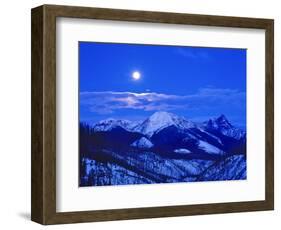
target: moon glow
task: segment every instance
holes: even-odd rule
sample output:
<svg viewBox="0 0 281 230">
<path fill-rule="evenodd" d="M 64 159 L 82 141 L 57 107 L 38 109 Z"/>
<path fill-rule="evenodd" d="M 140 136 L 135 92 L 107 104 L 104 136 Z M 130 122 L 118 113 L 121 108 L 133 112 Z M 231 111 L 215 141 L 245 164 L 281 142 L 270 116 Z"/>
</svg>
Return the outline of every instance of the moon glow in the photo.
<svg viewBox="0 0 281 230">
<path fill-rule="evenodd" d="M 141 77 L 141 75 L 139 71 L 134 71 L 132 74 L 132 78 L 135 80 L 139 80 Z"/>
</svg>

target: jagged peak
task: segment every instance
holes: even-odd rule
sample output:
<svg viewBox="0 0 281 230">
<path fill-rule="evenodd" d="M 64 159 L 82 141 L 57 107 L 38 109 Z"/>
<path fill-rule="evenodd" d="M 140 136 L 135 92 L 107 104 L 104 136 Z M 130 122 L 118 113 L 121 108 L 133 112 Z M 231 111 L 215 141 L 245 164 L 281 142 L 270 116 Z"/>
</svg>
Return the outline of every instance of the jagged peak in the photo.
<svg viewBox="0 0 281 230">
<path fill-rule="evenodd" d="M 232 128 L 233 126 L 229 121 L 224 114 L 221 114 L 218 118 L 217 117 L 215 121 L 220 125 L 228 126 L 228 127 Z"/>
<path fill-rule="evenodd" d="M 131 121 L 123 119 L 110 118 L 106 118 L 108 119 L 101 120 L 96 124 L 104 123 L 119 122 L 128 122 L 128 123 Z"/>
<path fill-rule="evenodd" d="M 210 130 L 214 130 L 218 131 L 227 136 L 232 137 L 236 139 L 240 139 L 245 137 L 245 131 L 242 130 L 238 128 L 231 124 L 224 114 L 222 114 L 216 118 L 210 119 L 207 121 L 203 123 L 204 130 L 205 129 Z"/>
<path fill-rule="evenodd" d="M 224 126 L 224 128 L 228 128 L 226 127 L 232 128 L 233 126 L 229 121 L 225 115 L 223 114 L 221 114 L 221 115 L 215 118 L 210 119 L 207 121 L 203 123 L 206 125 L 216 127 L 216 126 L 219 127 Z"/>
<path fill-rule="evenodd" d="M 219 120 L 228 120 L 224 114 L 222 114 L 216 119 Z"/>
<path fill-rule="evenodd" d="M 116 119 L 112 118 L 108 118 L 100 121 L 94 126 L 94 130 L 97 131 L 109 131 L 114 128 L 119 126 L 125 129 L 129 129 L 133 126 L 133 122 L 129 121 L 130 120 Z"/>
<path fill-rule="evenodd" d="M 218 121 L 228 121 L 227 117 L 223 114 L 222 114 L 215 119 Z"/>
</svg>

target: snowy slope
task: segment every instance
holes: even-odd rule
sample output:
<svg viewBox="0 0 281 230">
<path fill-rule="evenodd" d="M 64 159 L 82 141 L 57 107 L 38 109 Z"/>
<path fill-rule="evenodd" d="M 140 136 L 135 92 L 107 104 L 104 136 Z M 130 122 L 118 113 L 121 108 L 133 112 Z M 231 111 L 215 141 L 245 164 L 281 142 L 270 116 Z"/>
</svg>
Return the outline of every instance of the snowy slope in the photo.
<svg viewBox="0 0 281 230">
<path fill-rule="evenodd" d="M 220 149 L 204 141 L 200 140 L 199 139 L 198 147 L 208 153 L 213 154 L 223 154 L 223 151 Z"/>
<path fill-rule="evenodd" d="M 144 137 L 142 137 L 138 140 L 137 140 L 131 144 L 132 147 L 136 147 L 144 149 L 148 149 L 153 147 L 154 146 L 151 142 L 151 141 Z"/>
<path fill-rule="evenodd" d="M 94 159 L 83 159 L 85 171 L 83 173 L 80 178 L 80 186 L 95 185 L 99 186 L 104 185 L 139 184 L 161 183 L 182 182 L 205 181 L 230 180 L 237 180 L 246 179 L 246 160 L 244 155 L 236 155 L 228 157 L 218 161 L 195 159 L 186 160 L 182 159 L 170 159 L 164 158 L 151 152 L 144 152 L 139 154 L 125 154 L 112 153 L 111 157 L 113 160 L 106 163 L 98 161 Z"/>
<path fill-rule="evenodd" d="M 209 167 L 207 171 L 198 178 L 198 180 L 210 181 L 221 180 L 237 180 L 246 179 L 246 160 L 244 155 L 234 155 L 229 157 L 224 160 L 212 165 L 213 166 Z"/>
<path fill-rule="evenodd" d="M 174 152 L 177 153 L 183 154 L 187 154 L 191 153 L 191 151 L 185 148 L 181 148 L 179 149 L 175 149 Z"/>
</svg>

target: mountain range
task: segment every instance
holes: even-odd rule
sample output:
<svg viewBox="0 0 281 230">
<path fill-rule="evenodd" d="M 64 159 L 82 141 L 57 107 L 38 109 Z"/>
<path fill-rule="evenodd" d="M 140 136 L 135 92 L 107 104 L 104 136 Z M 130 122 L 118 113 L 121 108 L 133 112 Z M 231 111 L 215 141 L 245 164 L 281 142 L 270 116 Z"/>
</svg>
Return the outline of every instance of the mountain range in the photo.
<svg viewBox="0 0 281 230">
<path fill-rule="evenodd" d="M 223 115 L 208 120 L 202 123 L 197 123 L 171 113 L 161 111 L 153 114 L 143 121 L 135 122 L 119 119 L 108 119 L 100 121 L 93 126 L 80 122 L 80 186 L 132 184 L 184 182 L 197 181 L 241 179 L 246 179 L 246 132 L 236 127 Z"/>
</svg>

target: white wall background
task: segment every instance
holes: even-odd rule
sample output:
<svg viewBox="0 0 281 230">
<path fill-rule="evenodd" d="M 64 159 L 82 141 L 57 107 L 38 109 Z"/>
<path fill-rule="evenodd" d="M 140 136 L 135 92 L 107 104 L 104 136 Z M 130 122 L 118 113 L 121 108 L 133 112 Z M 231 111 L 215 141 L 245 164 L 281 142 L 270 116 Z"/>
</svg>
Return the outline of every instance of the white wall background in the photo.
<svg viewBox="0 0 281 230">
<path fill-rule="evenodd" d="M 217 0 L 207 0 L 203 1 L 197 0 L 109 0 L 105 1 L 99 0 L 79 0 L 75 1 L 65 0 L 36 0 L 22 1 L 10 0 L 1 2 L 0 11 L 0 41 L 0 98 L 1 102 L 0 123 L 0 176 L 1 180 L 0 199 L 0 229 L 43 229 L 44 227 L 30 221 L 30 119 L 30 8 L 43 4 L 60 4 L 116 8 L 193 13 L 272 18 L 275 18 L 275 93 L 275 170 L 275 211 L 215 215 L 139 220 L 121 221 L 52 226 L 47 228 L 54 229 L 90 229 L 94 228 L 101 229 L 139 229 L 156 228 L 167 229 L 176 228 L 203 229 L 207 228 L 226 229 L 252 229 L 262 227 L 269 229 L 277 229 L 280 224 L 281 212 L 281 201 L 280 197 L 281 187 L 280 175 L 281 171 L 281 150 L 280 138 L 281 125 L 280 121 L 281 113 L 281 107 L 280 100 L 281 96 L 280 85 L 280 62 L 281 18 L 279 1 L 275 0 L 252 1 L 238 0 L 233 1 Z"/>
</svg>

